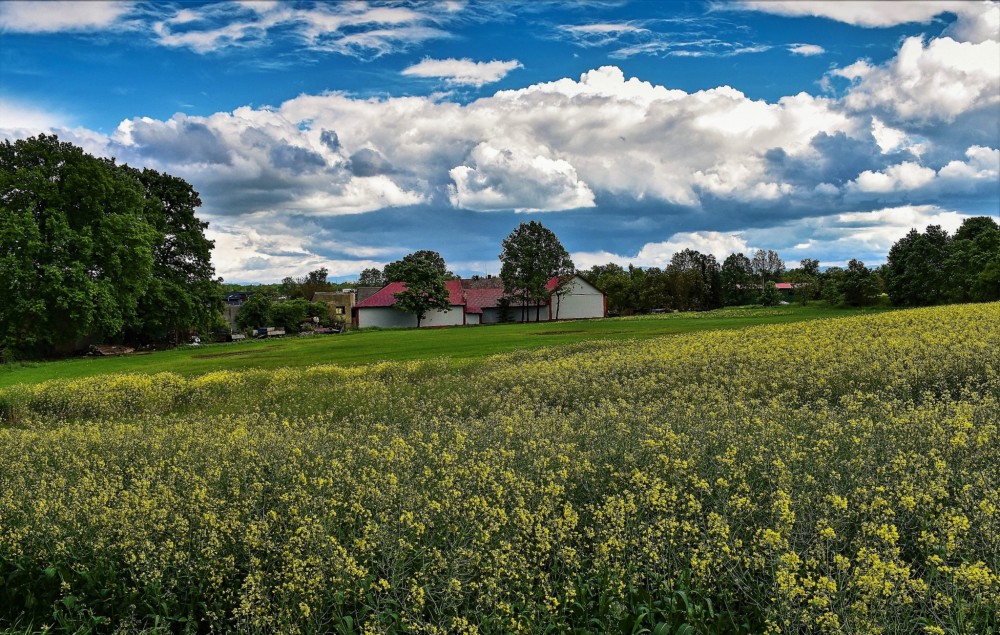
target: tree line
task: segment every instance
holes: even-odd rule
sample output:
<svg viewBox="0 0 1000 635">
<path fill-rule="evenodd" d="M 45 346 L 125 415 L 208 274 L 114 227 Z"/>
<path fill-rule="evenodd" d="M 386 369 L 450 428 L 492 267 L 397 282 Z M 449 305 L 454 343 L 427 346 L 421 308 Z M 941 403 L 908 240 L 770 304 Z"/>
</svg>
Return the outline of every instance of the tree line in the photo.
<svg viewBox="0 0 1000 635">
<path fill-rule="evenodd" d="M 751 257 L 733 252 L 720 265 L 713 256 L 689 249 L 674 254 L 666 268 L 623 266 L 613 263 L 593 267 L 580 273 L 607 294 L 609 313 L 626 315 L 662 310 L 689 311 L 750 304 L 776 304 L 784 298 L 773 286 L 778 282 L 791 283 L 791 300 L 804 303 L 821 299 L 832 305 L 871 306 L 885 299 L 896 307 L 1000 300 L 1000 226 L 990 217 L 972 217 L 965 220 L 952 237 L 938 225 L 929 225 L 923 233 L 913 229 L 890 248 L 886 265 L 870 268 L 858 259 L 851 259 L 846 267 L 831 266 L 821 272 L 818 259 L 803 259 L 796 268 L 787 269 L 776 252 L 760 249 Z"/>
<path fill-rule="evenodd" d="M 140 170 L 87 154 L 80 148 L 47 134 L 0 144 L 0 320 L 0 350 L 20 358 L 72 352 L 88 343 L 111 341 L 140 345 L 171 342 L 193 330 L 210 330 L 221 317 L 221 296 L 210 258 L 213 243 L 203 235 L 207 225 L 194 215 L 201 203 L 198 193 L 185 180 L 149 169 Z"/>
</svg>

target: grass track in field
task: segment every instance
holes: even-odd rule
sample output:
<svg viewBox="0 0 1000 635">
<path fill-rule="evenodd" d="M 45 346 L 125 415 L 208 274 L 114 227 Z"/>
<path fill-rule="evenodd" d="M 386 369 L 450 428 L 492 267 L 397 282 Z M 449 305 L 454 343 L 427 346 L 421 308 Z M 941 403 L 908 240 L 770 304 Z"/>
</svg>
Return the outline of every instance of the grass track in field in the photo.
<svg viewBox="0 0 1000 635">
<path fill-rule="evenodd" d="M 643 339 L 698 331 L 742 328 L 750 326 L 856 315 L 863 311 L 817 306 L 790 305 L 773 308 L 732 308 L 700 313 L 685 313 L 591 320 L 428 329 L 364 330 L 341 335 L 299 337 L 291 336 L 276 340 L 183 347 L 174 350 L 118 357 L 87 357 L 45 362 L 0 365 L 0 386 L 40 382 L 52 379 L 71 379 L 110 373 L 138 372 L 143 373 L 172 372 L 187 376 L 227 369 L 302 367 L 320 364 L 356 365 L 388 360 L 399 361 L 448 357 L 455 361 L 477 359 L 498 353 L 600 340 Z"/>
</svg>

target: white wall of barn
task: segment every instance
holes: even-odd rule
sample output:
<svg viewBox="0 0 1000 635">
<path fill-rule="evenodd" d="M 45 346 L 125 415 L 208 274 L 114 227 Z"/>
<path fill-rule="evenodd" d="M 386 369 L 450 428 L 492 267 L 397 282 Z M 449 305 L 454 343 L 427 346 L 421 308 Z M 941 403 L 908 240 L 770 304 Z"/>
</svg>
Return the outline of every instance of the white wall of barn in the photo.
<svg viewBox="0 0 1000 635">
<path fill-rule="evenodd" d="M 416 316 L 391 307 L 363 307 L 358 309 L 358 318 L 359 328 L 411 328 L 417 326 Z M 435 310 L 428 313 L 421 322 L 420 327 L 450 326 L 463 325 L 464 307 L 454 306 L 445 311 Z"/>
<path fill-rule="evenodd" d="M 597 318 L 605 316 L 605 304 L 603 294 L 591 284 L 578 276 L 569 283 L 567 291 L 559 297 L 552 297 L 552 309 L 553 319 L 572 319 Z"/>
</svg>

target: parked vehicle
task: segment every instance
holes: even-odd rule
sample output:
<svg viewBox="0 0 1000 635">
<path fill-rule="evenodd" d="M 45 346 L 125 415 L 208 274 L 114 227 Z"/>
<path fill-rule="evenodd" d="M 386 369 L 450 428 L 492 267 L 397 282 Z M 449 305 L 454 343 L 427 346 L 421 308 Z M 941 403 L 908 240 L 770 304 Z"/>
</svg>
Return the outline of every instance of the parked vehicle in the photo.
<svg viewBox="0 0 1000 635">
<path fill-rule="evenodd" d="M 285 335 L 285 331 L 283 328 L 269 327 L 261 327 L 254 330 L 254 338 L 261 339 L 275 337 L 281 337 Z"/>
</svg>

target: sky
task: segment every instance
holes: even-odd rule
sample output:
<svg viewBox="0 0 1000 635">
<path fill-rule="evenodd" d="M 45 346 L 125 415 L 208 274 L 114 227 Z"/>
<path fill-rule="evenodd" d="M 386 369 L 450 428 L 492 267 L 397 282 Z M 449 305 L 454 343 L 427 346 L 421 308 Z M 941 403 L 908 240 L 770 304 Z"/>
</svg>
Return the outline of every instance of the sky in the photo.
<svg viewBox="0 0 1000 635">
<path fill-rule="evenodd" d="M 186 179 L 200 194 L 217 274 L 229 282 L 274 282 L 326 267 L 332 280 L 347 280 L 419 249 L 438 251 L 458 275 L 497 274 L 502 240 L 521 222 L 537 220 L 555 232 L 580 269 L 609 262 L 664 267 L 674 252 L 690 247 L 723 259 L 730 253 L 774 249 L 790 268 L 806 257 L 840 267 L 854 257 L 873 267 L 884 262 L 890 246 L 910 230 L 937 224 L 952 232 L 969 216 L 988 215 L 1000 221 L 1000 5 L 996 2 L 709 1 L 479 2 L 29 2 L 0 2 L 0 139 L 14 140 L 45 133 L 136 167 L 148 167 Z"/>
</svg>

